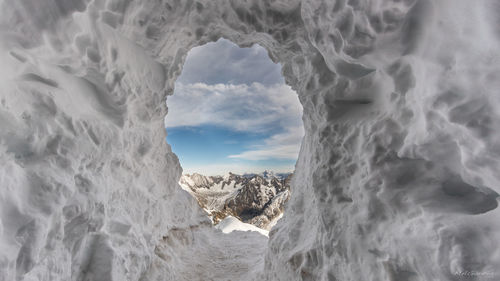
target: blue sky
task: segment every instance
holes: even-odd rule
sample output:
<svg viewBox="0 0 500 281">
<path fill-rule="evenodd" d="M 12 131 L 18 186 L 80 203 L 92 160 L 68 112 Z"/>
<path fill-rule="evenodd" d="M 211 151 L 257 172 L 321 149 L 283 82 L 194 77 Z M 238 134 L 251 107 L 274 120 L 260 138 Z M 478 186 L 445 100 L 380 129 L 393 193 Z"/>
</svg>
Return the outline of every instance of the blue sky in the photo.
<svg viewBox="0 0 500 281">
<path fill-rule="evenodd" d="M 174 95 L 167 98 L 168 113 L 165 120 L 167 131 L 167 140 L 171 145 L 173 150 L 178 156 L 185 173 L 197 172 L 207 175 L 221 175 L 229 172 L 240 173 L 257 173 L 267 170 L 282 172 L 293 171 L 303 134 L 302 119 L 302 108 L 294 91 L 284 83 L 281 73 L 281 66 L 272 62 L 263 48 L 257 45 L 247 48 L 241 48 L 226 40 L 222 39 L 214 43 L 210 43 L 193 49 L 189 52 L 181 75 L 176 82 Z"/>
</svg>

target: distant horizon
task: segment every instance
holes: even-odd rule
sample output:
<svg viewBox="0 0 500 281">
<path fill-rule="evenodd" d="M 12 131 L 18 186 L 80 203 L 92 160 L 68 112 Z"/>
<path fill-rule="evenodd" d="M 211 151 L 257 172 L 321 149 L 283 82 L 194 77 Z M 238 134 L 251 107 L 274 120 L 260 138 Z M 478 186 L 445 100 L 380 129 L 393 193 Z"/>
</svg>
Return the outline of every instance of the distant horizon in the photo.
<svg viewBox="0 0 500 281">
<path fill-rule="evenodd" d="M 278 173 L 287 173 L 294 170 L 304 132 L 302 120 L 302 107 L 295 92 L 286 84 L 281 74 L 281 66 L 272 62 L 265 49 L 257 45 L 247 48 L 241 48 L 227 40 L 222 39 L 216 42 L 193 48 L 188 54 L 182 73 L 176 81 L 174 95 L 167 98 L 168 113 L 165 119 L 165 126 L 167 130 L 167 141 L 171 146 L 173 151 L 179 158 L 184 174 L 198 173 L 206 176 L 224 175 L 230 172 L 237 174 L 258 173 L 268 170 Z"/>
<path fill-rule="evenodd" d="M 186 173 L 183 171 L 182 175 L 190 175 L 197 174 L 205 176 L 223 176 L 227 175 L 231 173 L 232 174 L 241 176 L 250 175 L 260 175 L 266 172 L 272 172 L 272 173 L 277 175 L 282 174 L 293 174 L 294 172 L 294 170 L 286 172 L 278 172 L 267 170 L 266 170 L 259 172 L 241 173 L 236 173 L 230 172 L 232 171 L 222 174 L 212 174 L 214 175 L 205 174 L 199 173 L 201 172 Z"/>
</svg>

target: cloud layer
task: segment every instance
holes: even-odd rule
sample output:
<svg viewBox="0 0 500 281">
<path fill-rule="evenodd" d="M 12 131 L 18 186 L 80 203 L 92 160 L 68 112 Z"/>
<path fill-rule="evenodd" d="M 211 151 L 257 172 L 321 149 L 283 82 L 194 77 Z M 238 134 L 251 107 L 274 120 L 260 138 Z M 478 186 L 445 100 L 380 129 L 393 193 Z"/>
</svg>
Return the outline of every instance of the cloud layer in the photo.
<svg viewBox="0 0 500 281">
<path fill-rule="evenodd" d="M 186 84 L 201 82 L 211 85 L 223 83 L 224 84 L 250 84 L 256 82 L 266 85 L 270 85 L 278 83 L 284 83 L 281 73 L 281 68 L 279 64 L 274 64 L 270 59 L 265 49 L 257 45 L 247 48 L 240 48 L 231 42 L 223 39 L 213 43 L 209 43 L 202 46 L 191 49 L 184 65 L 182 73 L 177 81 Z"/>
<path fill-rule="evenodd" d="M 189 53 L 181 75 L 176 83 L 174 95 L 167 98 L 167 104 L 169 111 L 165 120 L 166 128 L 203 127 L 216 126 L 239 132 L 263 136 L 263 139 L 247 144 L 241 144 L 241 152 L 227 152 L 225 157 L 231 164 L 221 162 L 214 163 L 209 170 L 225 170 L 229 167 L 247 171 L 256 171 L 258 163 L 269 165 L 274 165 L 276 169 L 285 170 L 288 166 L 284 162 L 297 159 L 301 141 L 304 133 L 302 121 L 302 107 L 295 92 L 285 84 L 280 72 L 281 67 L 270 60 L 265 49 L 257 45 L 250 48 L 240 48 L 225 39 L 212 43 L 192 49 Z M 207 170 L 207 164 L 197 168 Z M 192 171 L 194 167 L 184 167 Z M 276 166 L 279 161 L 283 166 Z"/>
<path fill-rule="evenodd" d="M 286 130 L 286 128 L 302 126 L 301 116 L 302 109 L 296 94 L 289 86 L 282 84 L 277 84 L 270 86 L 265 86 L 259 83 L 254 83 L 250 85 L 242 84 L 238 85 L 224 84 L 208 85 L 204 83 L 198 83 L 185 85 L 177 82 L 174 96 L 168 98 L 167 103 L 169 110 L 166 120 L 166 127 L 217 125 L 239 131 L 267 132 L 281 130 Z"/>
<path fill-rule="evenodd" d="M 265 140 L 263 144 L 256 145 L 252 148 L 239 154 L 229 156 L 229 158 L 234 158 L 252 160 L 263 160 L 271 158 L 278 159 L 296 159 L 300 149 L 300 145 L 304 132 L 303 126 L 299 126 L 297 127 L 290 127 L 283 133 L 276 134 Z"/>
<path fill-rule="evenodd" d="M 278 159 L 296 159 L 304 132 L 301 118 L 302 114 L 302 108 L 295 92 L 288 86 L 284 84 L 277 84 L 268 86 L 258 83 L 234 85 L 224 84 L 208 85 L 204 83 L 198 83 L 185 85 L 177 82 L 175 94 L 166 101 L 169 111 L 166 120 L 166 128 L 186 126 L 197 127 L 207 125 L 214 125 L 228 128 L 232 130 L 268 134 L 269 138 L 265 139 L 262 143 L 249 147 L 247 151 L 228 156 L 232 158 L 251 160 Z"/>
</svg>

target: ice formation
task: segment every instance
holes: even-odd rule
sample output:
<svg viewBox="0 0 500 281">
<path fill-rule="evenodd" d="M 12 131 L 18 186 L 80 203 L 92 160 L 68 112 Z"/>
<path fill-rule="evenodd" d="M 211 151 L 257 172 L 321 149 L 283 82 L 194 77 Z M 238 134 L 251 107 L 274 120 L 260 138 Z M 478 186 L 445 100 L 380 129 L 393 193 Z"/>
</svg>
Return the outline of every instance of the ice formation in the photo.
<svg viewBox="0 0 500 281">
<path fill-rule="evenodd" d="M 117 280 L 413 280 L 498 280 L 500 275 L 500 228 L 498 198 L 500 187 L 500 52 L 500 3 L 496 0 L 302 0 L 170 0 L 148 1 L 110 0 L 2 0 L 0 4 L 0 280 Z M 292 185 L 293 192 L 284 215 L 266 238 L 253 232 L 232 232 L 226 235 L 212 227 L 194 200 L 177 185 L 182 169 L 165 140 L 163 119 L 167 111 L 165 103 L 189 49 L 223 37 L 243 47 L 258 43 L 267 49 L 272 60 L 281 63 L 286 81 L 297 92 L 304 109 L 305 134 Z"/>
</svg>

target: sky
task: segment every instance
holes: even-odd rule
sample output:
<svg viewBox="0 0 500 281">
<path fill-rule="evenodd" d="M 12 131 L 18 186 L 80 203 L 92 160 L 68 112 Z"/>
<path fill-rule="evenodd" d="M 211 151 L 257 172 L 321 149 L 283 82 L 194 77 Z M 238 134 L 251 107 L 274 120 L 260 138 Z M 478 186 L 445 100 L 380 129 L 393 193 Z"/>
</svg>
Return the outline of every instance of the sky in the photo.
<svg viewBox="0 0 500 281">
<path fill-rule="evenodd" d="M 221 38 L 219 41 L 194 48 L 189 52 L 181 74 L 176 82 L 173 96 L 169 96 L 167 100 L 168 113 L 165 119 L 167 134 L 167 141 L 172 147 L 173 152 L 178 156 L 184 173 L 198 173 L 206 175 L 223 175 L 231 172 L 239 174 L 250 173 L 258 173 L 268 170 L 276 172 L 293 172 L 303 135 L 302 109 L 296 93 L 285 83 L 281 73 L 281 66 L 272 62 L 265 49 L 257 45 L 247 48 L 241 48 L 227 40 Z"/>
</svg>

